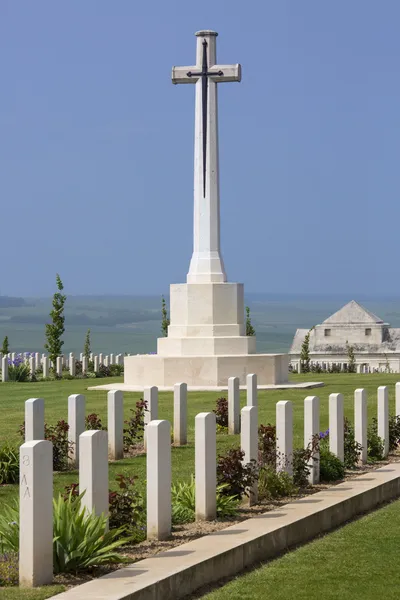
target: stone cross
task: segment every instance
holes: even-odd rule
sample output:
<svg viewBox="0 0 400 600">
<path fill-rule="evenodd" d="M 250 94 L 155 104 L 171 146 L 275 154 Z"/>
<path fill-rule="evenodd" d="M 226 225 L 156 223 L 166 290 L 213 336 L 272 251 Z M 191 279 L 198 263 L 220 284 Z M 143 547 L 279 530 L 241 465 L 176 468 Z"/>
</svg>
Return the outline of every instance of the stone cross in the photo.
<svg viewBox="0 0 400 600">
<path fill-rule="evenodd" d="M 217 83 L 241 81 L 241 68 L 239 64 L 231 65 L 218 65 L 216 58 L 216 32 L 207 30 L 197 32 L 196 66 L 172 67 L 172 80 L 173 84 L 186 83 L 196 84 L 195 116 L 194 204 L 194 242 L 193 253 L 187 278 L 188 283 L 226 282 L 227 280 L 220 248 L 219 170 L 218 165 L 218 124 Z"/>
</svg>

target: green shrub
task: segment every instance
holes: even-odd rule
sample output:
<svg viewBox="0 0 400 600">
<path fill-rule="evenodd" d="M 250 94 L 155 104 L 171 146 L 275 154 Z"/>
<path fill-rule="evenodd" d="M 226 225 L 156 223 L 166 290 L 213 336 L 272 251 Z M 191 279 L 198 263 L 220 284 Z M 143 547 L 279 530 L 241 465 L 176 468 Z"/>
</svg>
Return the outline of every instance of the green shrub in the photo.
<svg viewBox="0 0 400 600">
<path fill-rule="evenodd" d="M 10 484 L 18 482 L 19 474 L 19 454 L 18 450 L 7 442 L 0 447 L 0 484 Z"/>
<path fill-rule="evenodd" d="M 141 399 L 136 404 L 136 409 L 131 409 L 132 416 L 128 420 L 123 422 L 128 426 L 123 430 L 124 436 L 124 450 L 127 451 L 131 448 L 135 447 L 137 443 L 143 439 L 144 425 L 144 415 L 147 410 L 147 402 Z"/>
<path fill-rule="evenodd" d="M 53 448 L 53 471 L 64 471 L 69 469 L 68 459 L 73 449 L 73 443 L 69 441 L 68 437 L 69 425 L 65 420 L 60 420 L 54 425 L 48 425 L 45 422 L 44 431 L 44 439 L 52 442 Z M 24 440 L 25 438 L 25 421 L 19 427 L 18 432 Z"/>
<path fill-rule="evenodd" d="M 0 554 L 0 587 L 13 586 L 17 586 L 19 581 L 19 569 L 18 554 L 14 553 L 7 553 L 5 554 Z"/>
<path fill-rule="evenodd" d="M 31 380 L 31 374 L 29 362 L 20 354 L 13 359 L 15 360 L 8 359 L 8 375 L 9 381 L 22 382 L 26 382 Z"/>
<path fill-rule="evenodd" d="M 295 485 L 300 488 L 308 487 L 309 483 L 308 479 L 311 469 L 309 464 L 311 460 L 317 460 L 314 455 L 319 451 L 320 441 L 319 434 L 316 434 L 306 448 L 300 448 L 294 449 L 292 462 L 293 466 L 293 481 Z"/>
<path fill-rule="evenodd" d="M 355 435 L 353 426 L 347 418 L 345 418 L 344 423 L 344 464 L 345 468 L 350 469 L 354 469 L 358 464 L 360 456 L 362 449 L 362 445 L 355 440 Z"/>
<path fill-rule="evenodd" d="M 258 477 L 258 467 L 256 461 L 252 461 L 249 463 L 243 463 L 244 453 L 239 447 L 230 449 L 223 455 L 219 455 L 217 459 L 217 483 L 224 486 L 222 493 L 228 496 L 233 496 L 239 499 L 244 495 L 247 495 L 247 489 L 251 487 Z"/>
<path fill-rule="evenodd" d="M 14 501 L 14 503 L 9 505 L 3 503 L 0 515 L 0 553 L 18 553 L 19 547 L 19 506 L 18 501 Z"/>
<path fill-rule="evenodd" d="M 103 426 L 101 420 L 100 416 L 96 413 L 92 413 L 88 415 L 87 415 L 85 419 L 85 424 L 86 430 L 106 430 L 106 427 Z"/>
<path fill-rule="evenodd" d="M 280 471 L 277 472 L 275 468 L 270 466 L 266 466 L 261 468 L 259 472 L 258 488 L 259 492 L 259 498 L 271 500 L 281 497 L 293 496 L 299 489 L 294 485 L 293 480 L 286 472 Z"/>
<path fill-rule="evenodd" d="M 191 522 L 195 520 L 195 481 L 193 475 L 190 482 L 179 482 L 171 487 L 172 498 L 172 520 L 174 524 Z M 226 495 L 226 486 L 220 484 L 217 488 L 217 516 L 221 518 L 231 517 L 236 515 L 238 510 L 239 500 L 237 497 Z"/>
<path fill-rule="evenodd" d="M 338 457 L 331 452 L 330 451 L 327 444 L 321 444 L 320 449 L 320 465 L 320 477 L 322 481 L 329 482 L 339 480 L 344 478 L 345 472 L 345 467 Z"/>
<path fill-rule="evenodd" d="M 124 366 L 119 364 L 113 364 L 109 366 L 109 376 L 113 377 L 120 376 L 124 373 Z"/>
<path fill-rule="evenodd" d="M 377 419 L 374 417 L 371 424 L 368 428 L 367 437 L 367 454 L 369 462 L 374 462 L 379 461 L 384 459 L 384 445 L 383 440 L 379 437 L 378 432 Z"/>
<path fill-rule="evenodd" d="M 391 415 L 389 418 L 389 451 L 392 452 L 399 446 L 400 442 L 400 416 Z"/>
<path fill-rule="evenodd" d="M 277 454 L 276 449 L 276 426 L 271 424 L 263 425 L 261 424 L 258 429 L 258 446 L 259 462 L 261 466 L 268 466 L 275 467 L 276 465 Z"/>
<path fill-rule="evenodd" d="M 213 411 L 216 416 L 216 422 L 217 428 L 219 427 L 221 432 L 221 428 L 228 428 L 228 400 L 224 397 L 219 397 L 216 402 L 216 409 Z"/>
</svg>

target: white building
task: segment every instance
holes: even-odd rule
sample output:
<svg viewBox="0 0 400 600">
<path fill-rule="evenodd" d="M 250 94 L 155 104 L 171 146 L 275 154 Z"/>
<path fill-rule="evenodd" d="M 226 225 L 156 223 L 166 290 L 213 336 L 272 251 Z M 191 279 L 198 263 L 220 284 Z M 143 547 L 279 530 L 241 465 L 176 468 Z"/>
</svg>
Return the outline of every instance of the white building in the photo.
<svg viewBox="0 0 400 600">
<path fill-rule="evenodd" d="M 335 365 L 345 370 L 349 361 L 346 342 L 353 347 L 355 355 L 357 372 L 366 372 L 383 371 L 400 372 L 400 329 L 391 326 L 353 300 L 313 329 L 310 333 L 310 364 L 319 364 L 324 370 Z M 308 332 L 308 329 L 297 329 L 290 351 L 290 362 L 293 370 L 299 370 L 301 348 L 305 337 Z"/>
</svg>

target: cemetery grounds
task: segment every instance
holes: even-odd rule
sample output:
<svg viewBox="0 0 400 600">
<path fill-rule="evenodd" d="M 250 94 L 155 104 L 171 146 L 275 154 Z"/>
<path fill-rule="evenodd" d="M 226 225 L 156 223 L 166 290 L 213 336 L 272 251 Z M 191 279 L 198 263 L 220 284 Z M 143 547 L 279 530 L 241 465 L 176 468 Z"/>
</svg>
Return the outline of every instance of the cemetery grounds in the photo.
<svg viewBox="0 0 400 600">
<path fill-rule="evenodd" d="M 295 551 L 244 577 L 240 577 L 220 590 L 211 593 L 210 598 L 223 599 L 229 593 L 232 598 L 263 598 L 267 587 L 270 599 L 299 598 L 314 597 L 313 590 L 324 586 L 325 579 L 333 585 L 331 595 L 323 594 L 328 598 L 338 598 L 334 581 L 339 578 L 344 591 L 363 566 L 375 573 L 374 564 L 388 563 L 387 567 L 377 573 L 371 588 L 378 597 L 382 595 L 390 574 L 395 567 L 396 535 L 400 528 L 400 500 L 387 507 Z M 303 445 L 303 404 L 305 396 L 314 394 L 320 396 L 320 431 L 328 429 L 328 394 L 341 392 L 344 397 L 345 416 L 353 422 L 354 389 L 366 388 L 368 396 L 368 420 L 376 415 L 376 398 L 378 385 L 389 386 L 390 414 L 394 413 L 394 387 L 399 378 L 396 374 L 321 374 L 292 375 L 293 380 L 324 380 L 325 387 L 313 390 L 289 390 L 259 391 L 259 424 L 275 423 L 275 405 L 280 399 L 293 401 L 294 447 Z M 0 439 L 18 443 L 22 440 L 17 430 L 24 420 L 24 403 L 28 398 L 41 397 L 45 399 L 45 422 L 54 424 L 61 419 L 67 420 L 67 399 L 70 394 L 83 393 L 86 397 L 86 414 L 97 413 L 105 425 L 107 421 L 107 391 L 85 389 L 93 383 L 83 379 L 36 383 L 3 383 L 0 387 Z M 188 446 L 172 448 L 172 482 L 189 481 L 194 471 L 194 419 L 198 413 L 215 409 L 217 397 L 227 394 L 214 392 L 188 392 Z M 115 477 L 121 473 L 137 476 L 137 488 L 145 493 L 146 466 L 145 455 L 141 454 L 110 463 L 109 468 L 110 488 L 115 488 Z M 62 584 L 28 591 L 8 587 L 0 590 L 0 598 L 7 600 L 41 600 L 65 589 Z M 159 392 L 159 418 L 173 422 L 173 392 Z M 66 486 L 79 480 L 76 470 L 54 474 L 54 493 L 63 492 Z M 241 443 L 238 435 L 217 434 L 217 454 Z M 18 485 L 0 485 L 0 507 L 18 497 Z M 138 393 L 124 393 L 124 419 L 128 418 L 131 410 L 142 395 Z M 102 380 L 105 384 L 122 382 L 122 378 Z M 241 390 L 241 407 L 246 405 L 246 392 Z M 350 597 L 372 598 L 372 594 L 356 596 L 356 590 Z M 324 565 L 317 577 L 315 563 Z M 378 531 L 382 542 L 374 543 Z M 171 547 L 161 543 L 160 548 Z M 228 526 L 230 521 L 219 525 Z M 182 542 L 189 541 L 184 535 Z M 330 561 L 328 570 L 327 557 Z"/>
</svg>

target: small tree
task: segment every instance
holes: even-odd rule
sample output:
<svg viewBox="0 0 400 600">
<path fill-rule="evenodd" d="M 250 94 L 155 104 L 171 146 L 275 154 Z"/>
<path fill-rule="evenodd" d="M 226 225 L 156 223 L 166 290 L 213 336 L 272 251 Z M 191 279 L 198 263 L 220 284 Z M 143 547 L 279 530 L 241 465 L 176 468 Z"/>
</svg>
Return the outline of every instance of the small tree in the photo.
<svg viewBox="0 0 400 600">
<path fill-rule="evenodd" d="M 301 365 L 301 370 L 306 373 L 310 372 L 310 335 L 315 326 L 313 326 L 306 335 L 302 344 L 300 357 Z"/>
<path fill-rule="evenodd" d="M 246 308 L 246 336 L 255 336 L 255 330 L 253 326 L 252 326 L 250 314 L 250 309 L 247 305 Z"/>
<path fill-rule="evenodd" d="M 46 324 L 46 337 L 47 341 L 45 344 L 45 349 L 48 350 L 50 359 L 53 363 L 55 365 L 57 357 L 61 355 L 62 347 L 64 343 L 61 338 L 65 331 L 64 324 L 65 323 L 64 308 L 66 296 L 61 293 L 64 288 L 59 275 L 57 273 L 56 278 L 56 282 L 58 290 L 53 297 L 53 308 L 50 313 L 52 323 Z"/>
<path fill-rule="evenodd" d="M 83 354 L 87 359 L 88 362 L 90 358 L 91 349 L 90 330 L 91 329 L 88 329 L 86 334 L 84 348 Z"/>
<path fill-rule="evenodd" d="M 170 320 L 168 316 L 167 308 L 166 303 L 164 296 L 162 296 L 162 309 L 161 311 L 162 315 L 162 319 L 161 330 L 164 337 L 168 337 L 168 327 L 170 324 Z"/>
<path fill-rule="evenodd" d="M 9 352 L 9 344 L 8 337 L 7 334 L 4 338 L 2 347 L 2 351 L 3 355 L 7 355 Z"/>
<path fill-rule="evenodd" d="M 355 373 L 356 371 L 356 365 L 355 358 L 354 347 L 347 342 L 349 341 L 346 341 L 346 347 L 348 359 L 348 369 L 347 369 L 349 373 Z"/>
</svg>

